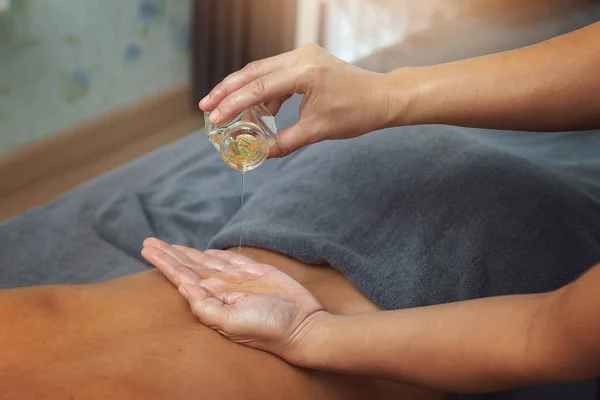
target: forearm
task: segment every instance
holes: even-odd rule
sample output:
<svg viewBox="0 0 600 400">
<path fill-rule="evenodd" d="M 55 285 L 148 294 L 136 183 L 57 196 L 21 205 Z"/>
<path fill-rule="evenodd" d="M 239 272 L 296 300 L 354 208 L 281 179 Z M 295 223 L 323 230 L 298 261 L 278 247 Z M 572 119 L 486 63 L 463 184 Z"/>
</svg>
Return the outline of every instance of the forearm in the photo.
<svg viewBox="0 0 600 400">
<path fill-rule="evenodd" d="M 548 294 L 501 297 L 406 310 L 370 313 L 356 316 L 326 316 L 317 322 L 304 340 L 308 344 L 302 354 L 306 357 L 298 362 L 306 367 L 352 374 L 375 376 L 450 392 L 479 392 L 494 391 L 553 380 L 559 375 L 568 379 L 556 364 L 565 358 L 560 346 L 556 343 L 552 323 L 552 297 Z"/>
<path fill-rule="evenodd" d="M 530 47 L 452 63 L 426 67 L 400 69 L 392 72 L 388 75 L 394 89 L 390 98 L 390 125 L 441 124 L 474 127 L 516 130 L 557 131 L 600 128 L 600 73 L 600 22 L 585 28 Z"/>
</svg>

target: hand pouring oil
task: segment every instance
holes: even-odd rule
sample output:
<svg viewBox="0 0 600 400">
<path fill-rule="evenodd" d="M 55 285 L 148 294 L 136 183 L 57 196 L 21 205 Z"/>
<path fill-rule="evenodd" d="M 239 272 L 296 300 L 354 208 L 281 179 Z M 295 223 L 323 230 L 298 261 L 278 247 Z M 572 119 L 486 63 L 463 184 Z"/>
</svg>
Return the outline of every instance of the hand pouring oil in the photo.
<svg viewBox="0 0 600 400">
<path fill-rule="evenodd" d="M 239 239 L 238 253 L 241 253 L 243 220 L 245 173 L 261 165 L 266 159 L 271 148 L 275 145 L 277 140 L 275 120 L 265 106 L 261 104 L 246 110 L 234 118 L 222 124 L 214 125 L 208 120 L 210 113 L 205 113 L 206 134 L 220 154 L 224 162 L 229 166 L 241 172 L 242 176 Z"/>
</svg>

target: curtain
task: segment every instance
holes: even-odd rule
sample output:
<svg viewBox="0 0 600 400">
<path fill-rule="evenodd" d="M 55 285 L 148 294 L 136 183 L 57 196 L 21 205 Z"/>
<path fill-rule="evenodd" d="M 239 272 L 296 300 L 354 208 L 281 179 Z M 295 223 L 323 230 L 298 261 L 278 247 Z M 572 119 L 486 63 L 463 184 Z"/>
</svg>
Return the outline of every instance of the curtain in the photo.
<svg viewBox="0 0 600 400">
<path fill-rule="evenodd" d="M 198 101 L 203 97 L 219 82 L 229 74 L 243 67 L 249 62 L 279 54 L 292 49 L 294 44 L 297 0 L 194 0 L 192 4 L 192 77 L 194 102 Z"/>
</svg>

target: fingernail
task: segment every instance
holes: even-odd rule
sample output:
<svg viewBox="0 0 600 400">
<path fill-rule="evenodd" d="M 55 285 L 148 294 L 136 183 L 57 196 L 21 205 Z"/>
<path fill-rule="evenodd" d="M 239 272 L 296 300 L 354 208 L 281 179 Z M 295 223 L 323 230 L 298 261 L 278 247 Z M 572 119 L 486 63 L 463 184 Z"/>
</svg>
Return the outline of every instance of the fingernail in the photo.
<svg viewBox="0 0 600 400">
<path fill-rule="evenodd" d="M 219 110 L 217 109 L 210 114 L 209 119 L 212 123 L 216 123 L 216 122 L 218 119 L 219 114 Z"/>
<path fill-rule="evenodd" d="M 200 105 L 203 105 L 208 102 L 209 98 L 210 98 L 210 94 L 206 95 L 200 102 Z"/>
<path fill-rule="evenodd" d="M 187 290 L 182 286 L 181 285 L 178 289 L 178 290 L 185 299 L 187 300 L 189 295 L 188 294 Z"/>
</svg>

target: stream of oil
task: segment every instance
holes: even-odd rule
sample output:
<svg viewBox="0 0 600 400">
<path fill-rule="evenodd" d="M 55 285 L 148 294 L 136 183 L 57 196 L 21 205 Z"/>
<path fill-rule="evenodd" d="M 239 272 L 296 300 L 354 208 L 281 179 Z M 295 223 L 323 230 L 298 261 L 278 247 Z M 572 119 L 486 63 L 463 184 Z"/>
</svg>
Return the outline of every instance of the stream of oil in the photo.
<svg viewBox="0 0 600 400">
<path fill-rule="evenodd" d="M 228 156 L 222 158 L 228 165 L 240 171 L 242 175 L 240 216 L 238 253 L 241 254 L 242 237 L 243 229 L 243 218 L 245 173 L 254 166 L 256 166 L 256 162 L 260 157 L 263 150 L 261 142 L 258 136 L 250 133 L 239 133 L 233 136 L 224 144 L 228 150 Z M 244 129 L 239 128 L 239 132 L 245 132 Z M 256 126 L 253 130 L 260 130 Z"/>
<path fill-rule="evenodd" d="M 243 216 L 244 218 L 244 192 L 245 176 L 245 172 L 246 171 L 242 170 L 242 174 L 241 193 L 241 197 L 240 216 L 239 233 L 239 237 L 238 254 L 241 254 L 242 240 Z"/>
</svg>

